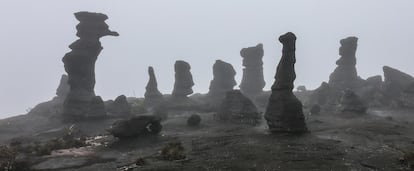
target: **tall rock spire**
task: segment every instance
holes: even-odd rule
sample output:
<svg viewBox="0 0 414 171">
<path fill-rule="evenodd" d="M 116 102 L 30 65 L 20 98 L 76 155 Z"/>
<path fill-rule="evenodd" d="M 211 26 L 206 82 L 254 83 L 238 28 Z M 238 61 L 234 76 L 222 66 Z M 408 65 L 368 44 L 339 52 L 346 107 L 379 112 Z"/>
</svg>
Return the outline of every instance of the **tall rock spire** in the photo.
<svg viewBox="0 0 414 171">
<path fill-rule="evenodd" d="M 94 89 L 95 83 L 95 62 L 102 49 L 103 49 L 99 40 L 101 37 L 110 35 L 113 36 L 118 36 L 117 32 L 110 31 L 107 24 L 105 22 L 108 18 L 105 14 L 84 12 L 75 13 L 75 18 L 81 22 L 76 26 L 78 39 L 69 46 L 72 50 L 64 56 L 62 60 L 64 64 L 65 70 L 68 74 L 68 82 L 70 86 L 70 91 L 65 100 L 63 114 L 65 120 L 79 120 L 83 119 L 101 117 L 106 115 L 105 107 L 101 97 L 95 95 Z"/>
<path fill-rule="evenodd" d="M 276 80 L 272 87 L 272 93 L 269 99 L 268 107 L 267 107 L 265 115 L 270 131 L 274 133 L 281 132 L 296 133 L 300 133 L 307 132 L 307 127 L 305 122 L 302 108 L 302 104 L 296 97 L 293 93 L 292 90 L 294 86 L 294 81 L 296 78 L 295 70 L 294 66 L 296 62 L 295 51 L 295 47 L 296 37 L 293 33 L 289 32 L 279 37 L 279 41 L 283 44 L 282 56 L 277 68 L 277 70 L 275 78 Z"/>
</svg>

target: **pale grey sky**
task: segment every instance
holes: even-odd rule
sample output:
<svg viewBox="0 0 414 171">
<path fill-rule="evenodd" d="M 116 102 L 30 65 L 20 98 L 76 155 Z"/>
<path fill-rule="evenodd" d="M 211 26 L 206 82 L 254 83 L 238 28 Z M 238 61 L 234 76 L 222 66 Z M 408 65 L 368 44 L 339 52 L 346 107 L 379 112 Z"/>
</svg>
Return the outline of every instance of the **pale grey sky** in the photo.
<svg viewBox="0 0 414 171">
<path fill-rule="evenodd" d="M 207 92 L 212 75 L 212 66 L 217 58 L 232 63 L 237 72 L 236 78 L 239 84 L 242 76 L 241 58 L 239 52 L 241 48 L 263 43 L 265 52 L 264 61 L 264 70 L 267 90 L 271 86 L 278 61 L 281 55 L 281 46 L 276 37 L 291 30 L 297 35 L 297 62 L 296 66 L 297 76 L 296 85 L 305 85 L 310 89 L 316 88 L 323 81 L 327 81 L 330 73 L 336 68 L 335 62 L 338 58 L 339 40 L 348 36 L 356 36 L 360 38 L 357 54 L 359 76 L 364 78 L 382 73 L 382 65 L 388 65 L 414 75 L 413 61 L 414 47 L 412 41 L 414 37 L 414 1 L 410 0 L 296 0 L 287 1 L 275 0 L 207 0 L 203 1 L 187 0 L 153 0 L 149 1 L 137 0 L 38 0 L 34 1 L 24 0 L 1 0 L 0 5 L 0 37 L 0 117 L 23 114 L 27 108 L 32 107 L 41 102 L 49 100 L 54 96 L 61 74 L 65 73 L 61 59 L 69 50 L 68 45 L 77 39 L 75 35 L 77 21 L 72 14 L 79 11 L 103 12 L 109 16 L 108 23 L 111 29 L 120 33 L 120 37 L 106 37 L 102 39 L 103 50 L 96 64 L 96 93 L 106 99 L 112 99 L 121 94 L 129 96 L 143 96 L 147 79 L 147 66 L 154 66 L 158 80 L 159 89 L 164 93 L 170 93 L 173 87 L 174 79 L 173 65 L 175 60 L 181 59 L 190 62 L 195 85 L 194 91 L 203 93 Z"/>
</svg>

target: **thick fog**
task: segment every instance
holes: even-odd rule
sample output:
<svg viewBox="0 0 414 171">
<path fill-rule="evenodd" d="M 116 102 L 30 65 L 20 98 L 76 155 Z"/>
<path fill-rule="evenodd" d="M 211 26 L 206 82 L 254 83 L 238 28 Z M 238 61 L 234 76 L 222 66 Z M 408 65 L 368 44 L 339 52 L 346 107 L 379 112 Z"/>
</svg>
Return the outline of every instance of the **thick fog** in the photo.
<svg viewBox="0 0 414 171">
<path fill-rule="evenodd" d="M 81 11 L 101 12 L 109 16 L 107 22 L 111 29 L 120 33 L 120 37 L 106 37 L 101 40 L 104 48 L 96 64 L 96 94 L 106 99 L 112 99 L 121 94 L 139 97 L 143 96 L 148 78 L 147 67 L 153 66 L 157 75 L 159 88 L 162 93 L 171 93 L 174 81 L 173 63 L 179 59 L 190 62 L 195 85 L 194 92 L 207 93 L 212 74 L 212 66 L 217 58 L 232 63 L 237 72 L 236 78 L 240 84 L 242 73 L 241 58 L 239 52 L 241 48 L 263 43 L 265 52 L 264 61 L 265 89 L 269 89 L 273 81 L 277 63 L 281 55 L 281 45 L 277 40 L 278 36 L 289 31 L 294 32 L 297 36 L 297 61 L 296 68 L 297 76 L 296 85 L 305 85 L 309 90 L 318 87 L 322 81 L 327 81 L 330 73 L 336 68 L 335 62 L 338 58 L 339 40 L 348 36 L 359 36 L 357 56 L 357 65 L 358 73 L 362 78 L 382 74 L 382 65 L 388 65 L 410 74 L 414 74 L 413 62 L 414 46 L 412 42 L 414 38 L 414 1 L 410 0 L 391 1 L 387 0 L 345 0 L 341 1 L 323 0 L 280 1 L 270 0 L 212 0 L 206 1 L 182 0 L 148 1 L 126 0 L 122 1 L 86 0 L 1 0 L 0 5 L 0 81 L 0 117 L 26 113 L 26 110 L 41 102 L 52 99 L 59 82 L 60 76 L 65 73 L 61 58 L 70 50 L 67 46 L 77 39 L 75 27 L 78 22 L 72 14 Z"/>
</svg>

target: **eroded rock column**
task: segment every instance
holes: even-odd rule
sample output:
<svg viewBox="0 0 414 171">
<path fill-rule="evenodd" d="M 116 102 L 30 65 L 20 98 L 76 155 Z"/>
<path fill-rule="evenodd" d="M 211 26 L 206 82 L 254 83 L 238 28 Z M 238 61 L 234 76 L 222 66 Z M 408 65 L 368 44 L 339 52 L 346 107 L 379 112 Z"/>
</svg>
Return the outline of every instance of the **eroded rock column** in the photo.
<svg viewBox="0 0 414 171">
<path fill-rule="evenodd" d="M 329 81 L 329 85 L 330 85 L 335 88 L 340 90 L 344 90 L 348 88 L 355 88 L 359 86 L 359 82 L 361 81 L 357 74 L 356 63 L 356 54 L 358 37 L 348 37 L 348 38 L 342 39 L 340 42 L 341 46 L 339 50 L 340 59 L 336 61 L 337 67 L 334 71 L 330 76 Z"/>
<path fill-rule="evenodd" d="M 265 115 L 269 128 L 272 133 L 282 132 L 295 133 L 300 133 L 307 132 L 307 127 L 304 118 L 302 107 L 302 104 L 295 96 L 292 91 L 294 87 L 294 81 L 296 77 L 294 66 L 296 62 L 295 53 L 295 47 L 296 37 L 293 33 L 289 32 L 279 37 L 279 41 L 283 44 L 282 56 L 277 68 L 275 79 L 276 79 L 272 87 L 272 91 L 266 111 Z"/>
<path fill-rule="evenodd" d="M 193 88 L 194 84 L 191 72 L 190 71 L 191 67 L 190 66 L 187 62 L 179 60 L 177 60 L 174 66 L 175 70 L 175 81 L 174 88 L 172 94 L 173 97 L 176 98 L 185 98 L 193 93 L 192 86 Z"/>
<path fill-rule="evenodd" d="M 223 98 L 226 94 L 226 92 L 233 90 L 234 86 L 237 84 L 235 80 L 235 78 L 236 72 L 231 64 L 220 60 L 216 60 L 215 64 L 213 66 L 213 79 L 210 83 L 210 85 L 208 95 L 212 97 Z"/>
<path fill-rule="evenodd" d="M 68 74 L 68 82 L 70 86 L 70 91 L 65 100 L 64 105 L 63 116 L 65 120 L 80 120 L 90 118 L 102 117 L 106 115 L 105 107 L 101 97 L 95 95 L 94 89 L 95 83 L 95 62 L 102 49 L 103 49 L 99 40 L 101 37 L 110 35 L 113 36 L 118 36 L 117 32 L 110 31 L 107 24 L 105 22 L 108 18 L 105 14 L 85 12 L 75 13 L 75 18 L 81 22 L 76 26 L 78 39 L 68 47 L 73 50 L 64 56 L 62 60 L 64 64 L 65 70 Z"/>
<path fill-rule="evenodd" d="M 244 95 L 245 95 L 251 99 L 254 100 L 256 96 L 262 92 L 265 85 L 265 83 L 263 73 L 263 63 L 262 59 L 264 55 L 263 46 L 262 44 L 258 44 L 257 46 L 253 47 L 243 48 L 240 52 L 240 54 L 243 59 L 243 66 L 245 67 L 243 70 L 243 77 L 240 85 L 240 89 Z"/>
<path fill-rule="evenodd" d="M 145 99 L 145 105 L 149 107 L 152 107 L 158 105 L 163 100 L 163 96 L 161 92 L 158 90 L 158 86 L 156 78 L 153 67 L 149 66 L 148 69 L 149 80 L 146 87 L 146 91 L 144 95 Z"/>
</svg>

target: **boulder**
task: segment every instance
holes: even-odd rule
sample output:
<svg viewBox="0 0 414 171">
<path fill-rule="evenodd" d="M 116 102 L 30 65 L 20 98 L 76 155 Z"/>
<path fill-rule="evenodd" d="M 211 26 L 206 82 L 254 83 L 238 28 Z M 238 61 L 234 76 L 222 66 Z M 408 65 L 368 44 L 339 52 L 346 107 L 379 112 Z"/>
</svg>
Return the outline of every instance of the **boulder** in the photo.
<svg viewBox="0 0 414 171">
<path fill-rule="evenodd" d="M 187 120 L 187 125 L 191 127 L 199 126 L 201 122 L 201 117 L 199 115 L 195 114 L 191 115 Z"/>
<path fill-rule="evenodd" d="M 148 135 L 156 135 L 160 133 L 162 128 L 162 126 L 160 122 L 161 120 L 160 118 L 153 116 L 137 116 L 129 119 L 117 121 L 113 123 L 111 127 L 108 130 L 113 136 L 122 139 Z"/>
<path fill-rule="evenodd" d="M 106 105 L 107 113 L 110 115 L 118 117 L 127 117 L 131 116 L 132 112 L 132 109 L 131 104 L 129 104 L 125 95 L 120 95 L 113 101 L 106 102 L 108 103 Z"/>
<path fill-rule="evenodd" d="M 367 113 L 366 112 L 368 108 L 366 104 L 362 99 L 351 90 L 349 89 L 348 89 L 344 91 L 340 101 L 340 111 L 343 112 L 363 113 Z"/>
</svg>

